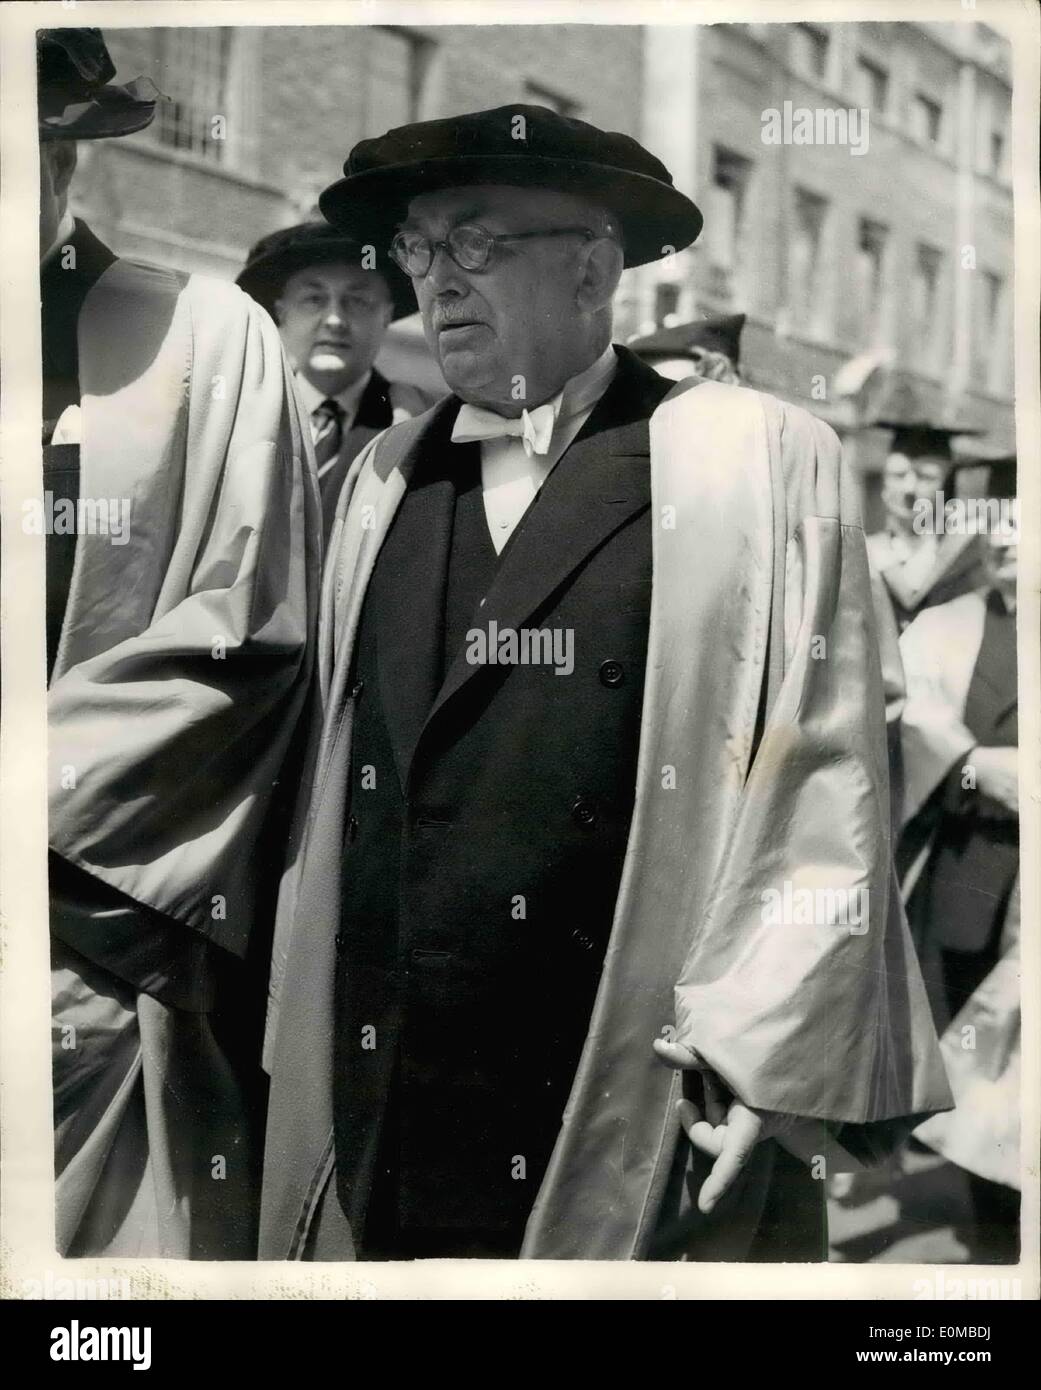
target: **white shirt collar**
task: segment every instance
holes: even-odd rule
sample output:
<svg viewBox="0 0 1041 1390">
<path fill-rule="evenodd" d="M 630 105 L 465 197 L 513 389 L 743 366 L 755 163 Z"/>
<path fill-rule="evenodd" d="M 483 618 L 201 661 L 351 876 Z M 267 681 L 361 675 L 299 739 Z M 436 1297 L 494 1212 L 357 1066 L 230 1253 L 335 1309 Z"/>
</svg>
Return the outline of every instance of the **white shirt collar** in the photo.
<svg viewBox="0 0 1041 1390">
<path fill-rule="evenodd" d="M 332 398 L 343 408 L 345 416 L 345 428 L 349 428 L 356 414 L 360 401 L 372 378 L 373 373 L 371 368 L 364 376 L 349 386 L 342 392 Z M 301 402 L 310 417 L 325 400 L 331 398 L 318 391 L 302 372 L 297 371 L 296 376 L 297 387 Z"/>
<path fill-rule="evenodd" d="M 541 409 L 548 405 L 552 408 L 555 423 L 564 422 L 590 409 L 604 393 L 617 366 L 617 357 L 612 345 L 608 344 L 603 353 L 587 368 L 567 380 L 561 389 L 550 399 L 527 406 L 530 411 Z M 502 414 L 491 410 L 492 414 Z"/>
<path fill-rule="evenodd" d="M 527 457 L 521 440 L 513 436 L 481 441 L 481 471 L 484 508 L 490 535 L 497 552 L 501 552 L 516 526 L 557 462 L 577 436 L 608 387 L 616 371 L 618 358 L 610 344 L 594 363 L 570 379 L 551 401 L 554 412 L 554 427 L 548 454 Z"/>
<path fill-rule="evenodd" d="M 559 394 L 560 404 L 555 413 L 558 420 L 568 418 L 587 410 L 602 396 L 615 372 L 618 360 L 613 345 L 609 343 L 603 353 L 584 371 L 569 379 Z"/>
<path fill-rule="evenodd" d="M 555 422 L 559 423 L 590 409 L 605 391 L 617 364 L 617 357 L 610 342 L 603 353 L 588 367 L 568 380 L 557 394 L 547 402 L 536 403 L 535 408 L 543 404 L 551 404 Z"/>
</svg>

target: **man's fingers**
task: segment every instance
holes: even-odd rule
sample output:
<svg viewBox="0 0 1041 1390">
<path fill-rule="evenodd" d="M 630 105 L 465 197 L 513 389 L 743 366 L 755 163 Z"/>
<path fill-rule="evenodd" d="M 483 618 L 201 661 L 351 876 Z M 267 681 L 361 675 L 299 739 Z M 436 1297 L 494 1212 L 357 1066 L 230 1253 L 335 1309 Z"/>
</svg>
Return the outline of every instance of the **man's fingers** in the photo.
<svg viewBox="0 0 1041 1390">
<path fill-rule="evenodd" d="M 662 1039 L 653 1039 L 653 1047 L 656 1055 L 669 1066 L 679 1069 L 700 1069 L 703 1065 L 702 1060 L 694 1050 L 686 1045 L 673 1042 L 668 1042 Z"/>
<path fill-rule="evenodd" d="M 681 1124 L 691 1143 L 700 1151 L 714 1158 L 719 1156 L 723 1147 L 724 1130 L 713 1126 L 703 1119 L 696 1105 L 688 1100 L 680 1100 L 676 1108 Z"/>
<path fill-rule="evenodd" d="M 712 1071 L 704 1071 L 702 1075 L 702 1081 L 706 1118 L 713 1127 L 726 1123 L 729 1103 L 731 1098 L 729 1093 Z"/>
<path fill-rule="evenodd" d="M 705 1213 L 710 1212 L 740 1174 L 761 1134 L 763 1123 L 760 1118 L 741 1104 L 735 1103 L 730 1110 L 727 1124 L 716 1132 L 723 1136 L 722 1149 L 710 1174 L 702 1186 L 698 1200 L 699 1209 Z"/>
</svg>

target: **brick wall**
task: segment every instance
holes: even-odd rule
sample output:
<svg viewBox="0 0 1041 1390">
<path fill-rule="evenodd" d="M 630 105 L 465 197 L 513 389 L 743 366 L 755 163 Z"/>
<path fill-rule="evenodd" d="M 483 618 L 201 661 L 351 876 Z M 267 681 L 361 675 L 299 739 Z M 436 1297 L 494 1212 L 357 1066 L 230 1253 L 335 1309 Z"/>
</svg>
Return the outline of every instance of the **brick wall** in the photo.
<svg viewBox="0 0 1041 1390">
<path fill-rule="evenodd" d="M 387 115 L 401 104 L 390 100 L 378 62 L 390 41 L 361 26 L 298 26 L 256 30 L 247 99 L 224 113 L 231 124 L 248 119 L 250 155 L 233 169 L 157 145 L 153 131 L 84 148 L 76 202 L 118 250 L 186 268 L 232 274 L 255 238 L 306 213 L 318 191 L 338 177 L 350 146 L 387 128 Z M 640 33 L 637 27 L 585 26 L 431 26 L 409 31 L 424 44 L 424 77 L 417 94 L 420 119 L 524 100 L 528 81 L 575 106 L 575 113 L 599 124 L 638 135 L 640 124 Z M 173 97 L 156 34 L 145 30 L 109 30 L 106 36 L 120 79 L 146 74 Z"/>
</svg>

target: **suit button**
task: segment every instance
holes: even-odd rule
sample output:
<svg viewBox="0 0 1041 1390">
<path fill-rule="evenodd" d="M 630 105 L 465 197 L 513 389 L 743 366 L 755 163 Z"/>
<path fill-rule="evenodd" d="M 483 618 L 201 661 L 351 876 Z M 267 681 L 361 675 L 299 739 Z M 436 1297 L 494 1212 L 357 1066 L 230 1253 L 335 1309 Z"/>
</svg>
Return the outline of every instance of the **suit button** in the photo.
<svg viewBox="0 0 1041 1390">
<path fill-rule="evenodd" d="M 360 696 L 364 687 L 364 680 L 359 680 L 353 687 L 350 693 L 352 699 L 357 700 Z"/>
<path fill-rule="evenodd" d="M 358 819 L 352 815 L 348 819 L 346 839 L 348 844 L 353 843 L 357 837 L 359 826 Z"/>
<path fill-rule="evenodd" d="M 574 822 L 584 829 L 592 827 L 595 823 L 597 817 L 595 805 L 584 796 L 578 795 L 572 804 L 571 811 Z"/>
<path fill-rule="evenodd" d="M 623 665 L 618 661 L 610 659 L 603 662 L 599 669 L 599 678 L 604 687 L 616 687 L 621 685 L 624 681 L 625 674 Z"/>
</svg>

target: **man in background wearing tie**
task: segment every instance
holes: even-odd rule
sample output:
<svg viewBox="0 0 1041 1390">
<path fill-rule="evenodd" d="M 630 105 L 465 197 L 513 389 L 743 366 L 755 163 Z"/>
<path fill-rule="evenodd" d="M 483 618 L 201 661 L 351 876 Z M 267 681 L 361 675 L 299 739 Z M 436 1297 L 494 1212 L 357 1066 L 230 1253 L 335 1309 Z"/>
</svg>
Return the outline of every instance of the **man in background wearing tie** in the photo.
<svg viewBox="0 0 1041 1390">
<path fill-rule="evenodd" d="M 415 296 L 408 278 L 381 252 L 377 268 L 370 265 L 374 250 L 343 236 L 324 223 L 311 222 L 276 231 L 261 239 L 252 249 L 236 282 L 274 316 L 295 373 L 300 400 L 311 420 L 323 510 L 324 538 L 328 537 L 339 493 L 351 462 L 365 444 L 388 425 L 423 412 L 430 402 L 413 386 L 388 382 L 374 366 L 390 322 L 416 312 Z"/>
<path fill-rule="evenodd" d="M 262 1258 L 365 1259 L 424 1257 L 824 1259 L 824 1192 L 807 1163 L 826 1148 L 775 1142 L 792 1117 L 813 1115 L 884 1146 L 886 1127 L 948 1103 L 935 1040 L 903 919 L 889 914 L 884 714 L 863 542 L 833 433 L 806 413 L 742 388 L 704 380 L 678 389 L 612 340 L 612 302 L 622 271 L 691 244 L 703 219 L 658 160 L 633 140 L 529 104 L 407 126 L 356 146 L 321 210 L 357 239 L 387 246 L 415 285 L 426 337 L 454 394 L 372 442 L 344 487 L 332 529 L 319 646 L 322 717 L 277 920 L 266 1062 L 272 1074 L 260 1248 Z M 761 912 L 765 889 L 808 872 L 822 883 L 861 882 L 877 905 L 870 932 L 769 925 Z M 820 634 L 832 659 L 813 660 L 807 634 Z"/>
</svg>

